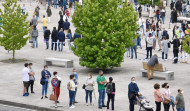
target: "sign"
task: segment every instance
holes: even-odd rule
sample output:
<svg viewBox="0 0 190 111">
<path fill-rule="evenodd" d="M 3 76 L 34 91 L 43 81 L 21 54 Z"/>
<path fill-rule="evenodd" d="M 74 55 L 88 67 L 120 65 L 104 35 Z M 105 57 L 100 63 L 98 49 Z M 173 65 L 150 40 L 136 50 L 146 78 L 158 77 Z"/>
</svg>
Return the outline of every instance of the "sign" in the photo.
<svg viewBox="0 0 190 111">
<path fill-rule="evenodd" d="M 53 78 L 51 81 L 52 86 L 53 88 L 57 88 L 59 83 L 59 82 L 57 78 Z"/>
</svg>

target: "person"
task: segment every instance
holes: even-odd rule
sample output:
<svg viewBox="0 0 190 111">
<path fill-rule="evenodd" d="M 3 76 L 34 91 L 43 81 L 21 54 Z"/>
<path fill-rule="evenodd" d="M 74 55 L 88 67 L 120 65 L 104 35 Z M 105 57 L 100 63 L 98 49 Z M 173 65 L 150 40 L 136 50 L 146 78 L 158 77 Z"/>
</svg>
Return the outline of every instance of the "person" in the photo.
<svg viewBox="0 0 190 111">
<path fill-rule="evenodd" d="M 176 25 L 174 25 L 173 30 L 173 36 L 172 41 L 176 35 Z"/>
<path fill-rule="evenodd" d="M 30 75 L 34 75 L 35 73 L 34 72 L 30 72 L 29 67 L 29 65 L 30 64 L 26 63 L 24 64 L 25 68 L 23 68 L 22 73 L 23 76 L 22 77 L 24 87 L 23 92 L 23 96 L 29 96 L 28 90 L 29 84 L 29 77 Z"/>
<path fill-rule="evenodd" d="M 158 37 L 157 35 L 158 39 L 159 50 L 157 51 L 161 51 L 162 49 L 161 50 L 162 46 L 161 48 L 161 43 L 163 36 L 162 38 L 162 33 L 161 28 L 158 28 Z"/>
<path fill-rule="evenodd" d="M 35 16 L 34 14 L 32 20 L 31 18 L 31 23 L 33 26 L 37 26 L 38 22 L 38 21 Z"/>
<path fill-rule="evenodd" d="M 166 39 L 169 39 L 169 36 L 167 30 L 166 31 L 165 27 L 163 27 L 162 36 L 162 37 L 166 37 Z"/>
<path fill-rule="evenodd" d="M 154 11 L 152 7 L 153 6 L 150 6 L 149 11 L 149 17 L 152 18 L 154 17 Z"/>
<path fill-rule="evenodd" d="M 58 45 L 59 51 L 63 51 L 63 46 L 65 43 L 65 32 L 64 34 L 62 27 L 58 33 L 58 38 L 59 42 Z M 61 45 L 61 46 L 60 47 L 60 45 Z"/>
<path fill-rule="evenodd" d="M 65 23 L 66 19 L 68 19 L 68 16 L 64 11 L 63 20 Z"/>
<path fill-rule="evenodd" d="M 100 69 L 99 74 L 97 78 L 98 90 L 99 93 L 98 106 L 99 109 L 102 109 L 102 107 L 108 107 L 104 104 L 105 94 L 105 85 L 107 82 L 104 76 L 103 75 L 103 71 L 101 70 Z"/>
<path fill-rule="evenodd" d="M 153 43 L 155 40 L 151 33 L 148 34 L 150 35 L 146 38 L 147 46 L 147 54 L 146 59 L 148 59 L 149 55 L 149 51 L 150 53 L 150 59 L 152 56 L 152 51 Z"/>
<path fill-rule="evenodd" d="M 45 15 L 43 15 L 42 24 L 43 22 L 43 31 L 44 33 L 46 29 L 44 28 L 47 27 L 47 18 L 46 20 Z"/>
<path fill-rule="evenodd" d="M 69 105 L 71 109 L 75 108 L 74 104 L 73 106 L 75 92 L 76 86 L 74 82 L 75 76 L 74 75 L 70 75 L 69 89 L 69 96 L 70 100 Z"/>
<path fill-rule="evenodd" d="M 57 48 L 57 44 L 58 34 L 58 30 L 57 32 L 56 27 L 53 27 L 53 30 L 51 35 L 52 43 L 51 48 L 52 52 L 54 49 L 56 52 Z M 54 45 L 55 45 L 55 46 L 54 47 Z"/>
<path fill-rule="evenodd" d="M 150 19 L 146 19 L 146 29 L 150 29 L 151 28 L 151 24 L 149 20 Z"/>
<path fill-rule="evenodd" d="M 172 14 L 172 23 L 177 23 L 177 17 L 178 15 L 176 9 L 174 7 Z"/>
<path fill-rule="evenodd" d="M 92 105 L 92 93 L 94 89 L 94 87 L 93 87 L 95 84 L 95 82 L 92 78 L 92 74 L 90 73 L 89 72 L 88 77 L 86 81 L 85 85 L 86 99 L 85 97 L 86 101 L 86 106 L 88 106 L 88 95 L 90 99 L 90 105 Z"/>
<path fill-rule="evenodd" d="M 180 44 L 179 38 L 178 40 L 177 36 L 175 36 L 175 38 L 172 42 L 170 41 L 171 44 L 173 44 L 173 48 L 174 60 L 173 64 L 176 64 L 178 61 L 178 56 Z"/>
<path fill-rule="evenodd" d="M 34 75 L 35 74 L 29 76 L 29 78 L 30 82 L 29 80 L 29 87 L 31 87 L 31 93 L 36 93 L 33 91 L 33 87 L 35 79 Z M 33 64 L 31 63 L 29 63 L 29 70 L 30 72 L 34 72 L 34 71 L 32 67 Z"/>
<path fill-rule="evenodd" d="M 147 70 L 148 80 L 149 80 L 153 79 L 154 73 L 154 67 L 157 63 L 158 65 L 158 57 L 155 53 L 150 59 L 147 64 Z M 150 74 L 150 69 L 151 71 L 151 77 Z"/>
<path fill-rule="evenodd" d="M 73 4 L 73 0 L 69 0 L 69 4 L 70 12 Z"/>
<path fill-rule="evenodd" d="M 164 25 L 166 11 L 163 9 L 162 9 L 160 13 L 162 20 L 162 22 Z"/>
<path fill-rule="evenodd" d="M 129 106 L 130 111 L 134 111 L 134 105 L 136 102 L 137 101 L 136 98 L 137 95 L 141 95 L 140 94 L 138 86 L 135 81 L 136 80 L 135 77 L 132 77 L 131 80 L 131 82 L 128 86 L 128 97 L 130 105 Z"/>
<path fill-rule="evenodd" d="M 165 36 L 163 37 L 162 46 L 162 58 L 164 61 L 164 53 L 165 55 L 165 59 L 167 59 L 168 55 L 168 43 L 169 43 Z"/>
<path fill-rule="evenodd" d="M 75 32 L 73 36 L 74 40 L 76 39 L 80 39 L 81 37 L 81 35 Z M 76 45 L 74 45 L 75 49 L 77 48 Z"/>
<path fill-rule="evenodd" d="M 141 50 L 142 48 L 141 43 L 142 31 L 141 33 L 140 29 L 139 27 L 136 33 L 136 34 L 140 34 L 139 35 L 137 38 L 137 48 L 139 45 Z"/>
<path fill-rule="evenodd" d="M 38 5 L 37 6 L 35 9 L 36 17 L 37 21 L 39 17 L 39 11 L 40 9 Z"/>
<path fill-rule="evenodd" d="M 187 9 L 186 10 L 187 6 L 187 5 L 185 1 L 184 1 L 182 5 L 182 7 L 183 17 L 186 17 Z"/>
<path fill-rule="evenodd" d="M 57 8 L 57 0 L 54 0 L 54 8 L 58 9 Z"/>
<path fill-rule="evenodd" d="M 76 103 L 78 103 L 75 98 L 76 98 L 77 88 L 78 84 L 79 84 L 78 80 L 78 76 L 77 71 L 74 67 L 73 69 L 73 73 L 72 73 L 75 77 L 75 79 L 73 80 L 76 86 L 75 89 L 74 99 L 73 101 L 74 105 Z"/>
<path fill-rule="evenodd" d="M 67 40 L 70 51 L 71 49 L 71 42 L 72 36 L 71 29 L 68 29 L 68 34 L 66 36 L 68 40 Z"/>
<path fill-rule="evenodd" d="M 185 111 L 185 102 L 183 94 L 183 90 L 182 89 L 178 89 L 178 95 L 176 97 L 176 101 L 175 102 L 177 111 Z"/>
<path fill-rule="evenodd" d="M 184 46 L 183 45 L 185 42 L 184 37 L 181 42 L 181 52 L 182 58 L 180 59 L 182 59 L 181 63 L 187 63 L 187 58 L 188 54 L 184 51 Z M 188 43 L 187 41 L 187 45 L 190 45 Z"/>
<path fill-rule="evenodd" d="M 63 27 L 64 31 L 64 32 L 67 36 L 68 30 L 69 28 L 70 30 L 70 24 L 67 19 L 66 20 L 63 24 L 64 29 Z"/>
<path fill-rule="evenodd" d="M 24 15 L 26 14 L 26 8 L 24 3 L 22 7 L 21 8 L 23 16 Z"/>
<path fill-rule="evenodd" d="M 83 0 L 78 0 L 78 2 L 81 6 L 82 8 L 83 4 Z"/>
<path fill-rule="evenodd" d="M 44 36 L 44 40 L 46 43 L 46 49 L 49 49 L 49 38 L 51 33 L 49 29 L 46 27 L 45 28 Z"/>
<path fill-rule="evenodd" d="M 143 34 L 144 35 L 145 35 L 144 30 L 144 20 L 141 16 L 139 19 L 139 25 L 140 27 L 143 31 L 142 30 Z"/>
<path fill-rule="evenodd" d="M 177 26 L 176 32 L 175 32 L 178 39 L 180 38 L 180 33 L 179 26 Z"/>
<path fill-rule="evenodd" d="M 160 9 L 156 10 L 156 14 L 157 22 L 159 20 L 160 10 L 158 10 Z"/>
<path fill-rule="evenodd" d="M 163 85 L 162 83 L 163 93 L 162 91 L 163 99 L 164 111 L 169 111 L 170 107 L 169 102 L 171 102 L 171 98 L 170 100 L 171 96 L 171 91 L 170 91 L 168 83 L 164 83 Z"/>
<path fill-rule="evenodd" d="M 137 39 L 135 39 L 137 38 L 133 39 L 134 46 L 131 47 L 131 59 L 133 59 L 133 49 L 135 54 L 135 59 L 137 59 Z"/>
<path fill-rule="evenodd" d="M 44 83 L 43 85 L 42 83 L 42 95 L 41 99 L 43 99 L 44 93 L 45 91 L 45 98 L 49 98 L 47 96 L 48 86 L 49 80 L 51 76 L 51 74 L 48 70 L 48 66 L 46 65 L 45 65 L 43 70 L 41 72 L 41 81 L 45 82 Z"/>
<path fill-rule="evenodd" d="M 138 8 L 139 18 L 141 17 L 142 9 L 141 5 L 140 4 Z"/>
<path fill-rule="evenodd" d="M 170 9 L 173 10 L 174 6 L 174 2 L 172 1 L 171 0 Z"/>
<path fill-rule="evenodd" d="M 63 8 L 61 8 L 59 12 L 60 18 L 61 19 L 63 19 Z"/>
<path fill-rule="evenodd" d="M 54 77 L 58 79 L 58 85 L 56 89 L 54 87 L 53 90 L 54 90 L 54 94 L 57 94 L 56 95 L 56 99 L 57 101 L 55 102 L 59 103 L 58 98 L 59 100 L 60 93 L 61 79 L 58 75 L 58 72 L 54 71 L 56 72 L 53 72 Z M 56 93 L 55 93 L 55 89 L 56 91 Z"/>
<path fill-rule="evenodd" d="M 154 86 L 155 91 L 154 89 L 154 95 L 156 107 L 156 111 L 161 111 L 161 103 L 163 100 L 162 99 L 162 95 L 159 89 L 160 89 L 160 84 L 156 83 Z"/>
<path fill-rule="evenodd" d="M 63 19 L 61 18 L 58 23 L 58 30 L 59 32 L 61 28 L 64 29 L 63 23 L 64 23 Z"/>
<path fill-rule="evenodd" d="M 64 9 L 64 13 L 65 12 L 67 3 L 66 0 L 62 0 L 63 5 Z"/>
<path fill-rule="evenodd" d="M 32 31 L 31 30 L 31 35 L 33 43 L 32 49 L 33 48 L 35 48 L 35 44 L 36 44 L 36 48 L 38 48 L 38 39 L 37 41 L 38 35 L 38 31 L 35 25 L 34 24 Z"/>
<path fill-rule="evenodd" d="M 111 104 L 112 107 L 111 109 L 113 110 L 111 111 L 114 111 L 114 101 L 116 89 L 115 87 L 115 83 L 113 82 L 113 78 L 111 77 L 109 77 L 109 81 L 106 85 L 106 92 L 108 97 L 107 104 L 107 110 L 109 110 L 109 104 L 111 99 L 112 106 Z"/>
<path fill-rule="evenodd" d="M 48 6 L 46 13 L 47 13 L 48 21 L 48 22 L 52 22 L 51 21 L 52 12 L 50 6 Z"/>
</svg>

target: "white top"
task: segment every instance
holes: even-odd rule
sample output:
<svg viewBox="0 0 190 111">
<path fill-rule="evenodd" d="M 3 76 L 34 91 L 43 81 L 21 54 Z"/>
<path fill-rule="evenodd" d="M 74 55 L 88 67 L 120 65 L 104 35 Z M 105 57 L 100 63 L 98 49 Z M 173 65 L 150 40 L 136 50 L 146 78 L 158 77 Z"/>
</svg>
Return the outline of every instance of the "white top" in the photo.
<svg viewBox="0 0 190 111">
<path fill-rule="evenodd" d="M 71 89 L 69 90 L 74 91 L 75 91 L 76 86 L 73 80 L 70 80 L 70 85 Z"/>
<path fill-rule="evenodd" d="M 94 87 L 95 81 L 92 79 L 87 79 L 85 85 L 86 85 L 85 89 L 88 90 L 92 91 L 93 89 L 93 85 Z M 89 83 L 94 84 L 92 85 L 88 85 Z"/>
<path fill-rule="evenodd" d="M 143 17 L 139 18 L 139 26 L 146 24 L 145 23 L 144 19 L 142 18 Z"/>
<path fill-rule="evenodd" d="M 82 5 L 82 3 L 83 5 L 82 0 L 79 0 L 79 4 Z"/>
<path fill-rule="evenodd" d="M 165 95 L 166 95 L 166 96 L 169 100 L 171 96 L 171 91 L 169 89 L 165 89 L 164 87 L 162 94 Z"/>
<path fill-rule="evenodd" d="M 23 7 L 22 5 L 21 10 L 23 10 L 23 12 L 26 12 L 26 7 Z"/>
<path fill-rule="evenodd" d="M 163 6 L 166 7 L 166 1 L 163 1 Z"/>
<path fill-rule="evenodd" d="M 23 81 L 29 81 L 29 72 L 30 72 L 28 68 L 26 66 L 22 71 L 23 77 Z"/>
<path fill-rule="evenodd" d="M 152 35 L 151 37 L 147 37 L 146 39 L 147 43 L 147 47 L 153 47 L 154 37 Z"/>
</svg>

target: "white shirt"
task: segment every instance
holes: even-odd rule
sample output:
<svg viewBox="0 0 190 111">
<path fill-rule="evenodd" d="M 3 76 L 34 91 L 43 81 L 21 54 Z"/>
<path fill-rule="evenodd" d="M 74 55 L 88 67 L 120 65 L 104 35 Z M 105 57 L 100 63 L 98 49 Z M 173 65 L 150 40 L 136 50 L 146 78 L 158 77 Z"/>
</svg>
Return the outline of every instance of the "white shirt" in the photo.
<svg viewBox="0 0 190 111">
<path fill-rule="evenodd" d="M 79 4 L 82 5 L 82 3 L 83 5 L 82 0 L 79 0 Z"/>
<path fill-rule="evenodd" d="M 30 73 L 29 68 L 25 67 L 22 71 L 23 77 L 23 81 L 29 81 L 29 71 Z"/>
<path fill-rule="evenodd" d="M 143 18 L 139 18 L 139 26 L 144 25 L 144 21 L 145 22 Z"/>
<path fill-rule="evenodd" d="M 22 5 L 21 9 L 24 11 L 22 12 L 26 12 L 26 7 L 24 7 Z"/>
</svg>

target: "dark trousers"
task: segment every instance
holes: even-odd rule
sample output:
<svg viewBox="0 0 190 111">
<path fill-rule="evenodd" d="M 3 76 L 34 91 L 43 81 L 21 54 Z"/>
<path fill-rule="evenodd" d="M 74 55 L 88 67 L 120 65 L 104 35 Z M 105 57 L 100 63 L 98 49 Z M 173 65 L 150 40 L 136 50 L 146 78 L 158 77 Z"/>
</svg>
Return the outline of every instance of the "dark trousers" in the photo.
<svg viewBox="0 0 190 111">
<path fill-rule="evenodd" d="M 164 111 L 169 111 L 170 107 L 170 105 L 168 104 L 163 104 L 164 106 Z"/>
<path fill-rule="evenodd" d="M 33 92 L 33 90 L 34 80 L 30 80 L 29 82 L 29 86 L 28 86 L 27 91 L 27 93 L 30 86 L 31 88 L 31 92 Z"/>
<path fill-rule="evenodd" d="M 54 48 L 56 52 L 57 48 L 57 40 L 52 40 L 51 50 L 53 51 Z M 55 48 L 54 46 L 55 43 Z"/>
<path fill-rule="evenodd" d="M 162 59 L 164 59 L 164 53 L 165 55 L 165 59 L 167 59 L 167 52 L 166 55 L 163 51 L 162 53 Z"/>
<path fill-rule="evenodd" d="M 130 102 L 130 104 L 129 109 L 130 107 L 130 111 L 134 111 L 134 100 L 132 99 L 128 101 Z"/>
<path fill-rule="evenodd" d="M 161 111 L 161 102 L 156 102 L 155 100 L 156 106 L 156 111 Z"/>
<path fill-rule="evenodd" d="M 174 48 L 173 51 L 174 56 L 175 60 L 174 58 L 174 63 L 177 63 L 178 62 L 178 55 L 179 49 L 178 48 Z M 177 58 L 175 58 L 176 56 Z"/>
<path fill-rule="evenodd" d="M 150 51 L 150 59 L 152 56 L 152 47 L 147 47 L 147 57 L 146 57 L 148 60 L 149 53 Z"/>
<path fill-rule="evenodd" d="M 141 17 L 141 13 L 139 13 L 139 17 Z"/>
<path fill-rule="evenodd" d="M 115 95 L 113 94 L 106 94 L 108 95 L 107 108 L 108 110 L 109 108 L 109 104 L 111 99 L 112 106 L 112 110 L 114 110 L 114 99 Z"/>
</svg>

